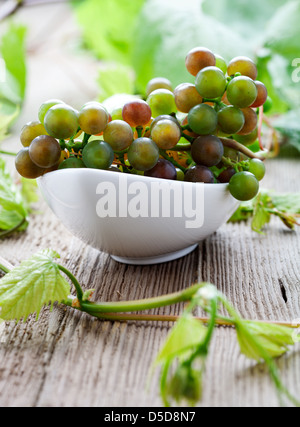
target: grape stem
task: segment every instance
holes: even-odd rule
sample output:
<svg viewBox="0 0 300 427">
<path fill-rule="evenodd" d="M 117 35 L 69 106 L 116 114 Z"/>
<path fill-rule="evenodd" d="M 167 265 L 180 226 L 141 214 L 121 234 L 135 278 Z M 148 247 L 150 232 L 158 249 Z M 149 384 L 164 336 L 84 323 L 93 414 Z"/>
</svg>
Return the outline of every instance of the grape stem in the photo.
<svg viewBox="0 0 300 427">
<path fill-rule="evenodd" d="M 169 156 L 168 155 L 164 150 L 159 150 L 161 156 L 165 159 L 172 163 L 175 167 L 180 169 L 181 171 L 185 173 L 187 169 L 185 168 L 181 165 L 173 158 Z"/>
<path fill-rule="evenodd" d="M 67 300 L 63 301 L 63 304 L 89 314 L 102 320 L 121 321 L 149 321 L 176 322 L 182 317 L 178 315 L 161 315 L 139 314 L 124 314 L 124 312 L 129 312 L 145 310 L 162 307 L 175 304 L 182 302 L 187 302 L 191 301 L 203 284 L 196 284 L 196 285 L 175 293 L 153 298 L 132 301 L 116 302 L 93 303 L 87 301 L 83 301 L 81 307 L 74 307 L 74 297 L 70 296 Z M 83 291 L 76 278 L 67 269 L 58 264 L 59 269 L 68 276 L 76 288 L 77 296 L 83 298 Z M 270 321 L 256 321 L 254 322 L 288 327 L 292 329 L 298 329 L 299 325 L 290 322 Z M 235 319 L 222 316 L 218 316 L 215 323 L 219 326 L 235 326 Z M 7 274 L 13 269 L 13 266 L 0 256 L 0 270 Z M 210 322 L 210 318 L 206 317 L 194 317 L 198 320 L 206 324 Z"/>
<path fill-rule="evenodd" d="M 264 160 L 266 156 L 266 152 L 260 154 L 254 153 L 250 150 L 248 148 L 232 139 L 226 138 L 222 138 L 222 137 L 218 139 L 220 139 L 222 143 L 225 147 L 232 148 L 244 154 L 248 157 L 252 159 L 255 159 Z"/>
<path fill-rule="evenodd" d="M 178 303 L 190 301 L 192 298 L 202 286 L 200 283 L 182 291 L 157 297 L 139 300 L 129 301 L 96 303 L 87 301 L 82 301 L 79 309 L 93 316 L 101 318 L 102 315 L 110 315 L 113 313 L 119 313 L 141 311 L 173 305 Z M 69 306 L 74 306 L 72 297 L 63 303 Z"/>
<path fill-rule="evenodd" d="M 186 139 L 186 140 L 192 144 L 196 138 L 186 135 L 183 131 L 181 136 Z"/>
<path fill-rule="evenodd" d="M 0 154 L 6 155 L 9 156 L 15 156 L 13 157 L 17 156 L 17 153 L 4 151 L 2 150 L 0 150 Z"/>
</svg>

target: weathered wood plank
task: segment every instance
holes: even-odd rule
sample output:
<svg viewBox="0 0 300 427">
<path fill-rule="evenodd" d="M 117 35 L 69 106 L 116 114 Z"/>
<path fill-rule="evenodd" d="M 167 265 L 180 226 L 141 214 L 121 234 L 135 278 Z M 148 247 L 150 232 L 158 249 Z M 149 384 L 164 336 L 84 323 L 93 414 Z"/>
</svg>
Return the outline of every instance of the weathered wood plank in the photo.
<svg viewBox="0 0 300 427">
<path fill-rule="evenodd" d="M 198 281 L 212 281 L 226 295 L 245 317 L 269 320 L 291 320 L 300 316 L 300 267 L 299 263 L 300 247 L 299 233 L 284 230 L 279 220 L 273 220 L 265 237 L 251 232 L 249 224 L 226 225 L 199 246 L 195 252 L 180 260 L 162 265 L 147 267 L 124 266 L 116 263 L 107 255 L 86 246 L 68 232 L 41 200 L 39 207 L 43 214 L 33 216 L 27 233 L 14 236 L 0 243 L 0 255 L 15 265 L 40 249 L 53 248 L 63 256 L 61 262 L 75 274 L 86 289 L 96 288 L 95 298 L 101 300 L 121 300 L 148 297 L 182 289 Z M 0 406 L 87 406 L 144 406 L 148 407 L 162 405 L 158 393 L 158 372 L 154 376 L 147 392 L 146 387 L 149 369 L 171 326 L 167 324 L 101 322 L 69 309 L 56 306 L 51 313 L 45 308 L 37 323 L 33 316 L 24 324 L 7 324 L 0 328 Z M 71 70 L 74 59 L 61 42 L 72 35 L 75 27 L 66 4 L 52 9 L 42 9 L 46 22 L 39 23 L 40 12 L 26 11 L 19 14 L 22 19 L 37 22 L 30 30 L 31 55 L 29 59 L 30 74 L 27 101 L 21 118 L 15 128 L 15 135 L 5 144 L 17 149 L 19 142 L 16 136 L 24 122 L 32 119 L 32 113 L 45 98 L 60 97 L 79 106 L 96 94 L 92 76 L 85 87 L 85 69 L 97 73 L 89 62 L 79 65 L 81 71 L 75 74 Z M 235 331 L 230 328 L 219 328 L 215 335 L 207 365 L 203 406 L 278 406 L 278 401 L 265 367 L 257 366 L 240 355 L 235 337 Z M 279 191 L 299 191 L 300 174 L 299 159 L 276 160 L 270 161 L 264 186 Z M 300 395 L 300 365 L 299 346 L 294 351 L 278 361 L 278 365 L 286 384 L 295 395 Z M 44 51 L 38 47 L 44 26 L 54 29 L 48 40 L 48 48 Z M 54 63 L 59 65 L 48 83 L 39 76 L 43 66 L 51 67 Z M 179 314 L 184 306 L 176 306 L 152 311 L 168 314 Z M 57 25 L 58 16 L 64 20 L 64 26 Z"/>
</svg>

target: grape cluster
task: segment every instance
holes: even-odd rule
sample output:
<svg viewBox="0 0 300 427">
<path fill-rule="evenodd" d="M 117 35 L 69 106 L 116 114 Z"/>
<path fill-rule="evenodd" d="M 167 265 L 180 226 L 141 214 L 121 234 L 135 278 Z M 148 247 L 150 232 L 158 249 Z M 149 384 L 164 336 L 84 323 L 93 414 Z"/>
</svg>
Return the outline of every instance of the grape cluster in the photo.
<svg viewBox="0 0 300 427">
<path fill-rule="evenodd" d="M 171 82 L 165 78 L 154 78 L 148 83 L 144 100 L 138 97 L 109 112 L 103 105 L 95 101 L 86 103 L 79 111 L 57 99 L 53 99 L 43 103 L 38 112 L 38 120 L 25 124 L 20 137 L 23 147 L 16 157 L 16 169 L 24 177 L 34 179 L 54 170 L 72 168 L 90 168 L 117 171 L 162 179 L 202 182 L 209 184 L 229 183 L 229 191 L 237 200 L 250 200 L 258 194 L 259 182 L 265 175 L 265 164 L 251 151 L 251 147 L 258 139 L 258 111 L 269 99 L 267 90 L 263 83 L 257 80 L 257 67 L 251 59 L 244 57 L 236 57 L 227 65 L 224 59 L 205 48 L 199 46 L 188 53 L 185 61 L 188 72 L 195 77 L 195 84 L 182 83 L 173 90 Z"/>
</svg>

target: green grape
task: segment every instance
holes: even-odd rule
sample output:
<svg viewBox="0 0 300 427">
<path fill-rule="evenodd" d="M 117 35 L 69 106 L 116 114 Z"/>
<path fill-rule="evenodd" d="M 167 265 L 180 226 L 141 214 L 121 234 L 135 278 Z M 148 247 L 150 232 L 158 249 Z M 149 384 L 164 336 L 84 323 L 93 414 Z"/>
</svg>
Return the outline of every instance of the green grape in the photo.
<svg viewBox="0 0 300 427">
<path fill-rule="evenodd" d="M 225 60 L 222 56 L 215 54 L 216 61 L 216 65 L 215 66 L 220 69 L 221 69 L 225 76 L 227 72 L 227 64 Z"/>
<path fill-rule="evenodd" d="M 174 94 L 170 91 L 166 89 L 159 89 L 152 92 L 147 99 L 147 102 L 150 107 L 152 112 L 152 116 L 155 118 L 161 115 L 165 115 L 175 113 L 177 110 Z"/>
<path fill-rule="evenodd" d="M 218 165 L 221 161 L 224 154 L 224 148 L 222 143 L 218 137 L 211 135 L 206 136 L 200 136 L 193 142 L 191 150 L 191 155 L 194 162 L 200 165 L 211 167 Z"/>
<path fill-rule="evenodd" d="M 166 89 L 172 92 L 173 91 L 172 84 L 168 79 L 161 77 L 156 77 L 158 78 L 153 78 L 153 79 L 149 81 L 146 90 L 146 97 L 148 97 L 154 90 L 161 89 Z"/>
<path fill-rule="evenodd" d="M 243 109 L 242 110 L 245 120 L 244 125 L 240 131 L 237 133 L 240 135 L 248 135 L 254 131 L 257 126 L 258 122 L 257 114 L 256 113 L 253 109 L 248 107 Z"/>
<path fill-rule="evenodd" d="M 227 81 L 225 76 L 223 72 L 218 68 L 214 66 L 210 66 L 212 67 L 207 67 L 201 70 L 197 75 L 195 84 L 196 88 L 199 93 L 203 98 L 214 99 L 223 96 L 226 88 Z"/>
<path fill-rule="evenodd" d="M 259 182 L 260 181 L 264 178 L 266 172 L 266 168 L 264 163 L 260 160 L 258 159 L 251 159 L 249 162 L 249 172 L 253 174 Z"/>
<path fill-rule="evenodd" d="M 84 168 L 86 167 L 82 160 L 79 158 L 74 157 L 70 157 L 62 162 L 59 166 L 58 168 L 59 170 L 73 168 Z"/>
<path fill-rule="evenodd" d="M 259 188 L 259 183 L 256 177 L 252 173 L 248 172 L 239 172 L 234 175 L 231 179 L 229 185 L 229 191 L 233 197 L 240 201 L 247 201 L 251 200 L 258 194 Z"/>
<path fill-rule="evenodd" d="M 156 165 L 151 169 L 145 172 L 144 176 L 158 178 L 163 179 L 176 180 L 177 178 L 177 172 L 175 167 L 171 162 L 164 159 L 159 159 Z"/>
<path fill-rule="evenodd" d="M 255 128 L 250 134 L 246 135 L 235 135 L 233 136 L 236 141 L 246 146 L 249 146 L 253 144 L 258 138 L 258 128 Z"/>
<path fill-rule="evenodd" d="M 216 112 L 213 108 L 206 104 L 200 104 L 200 105 L 193 107 L 190 111 L 188 115 L 188 122 L 189 126 L 192 130 L 194 132 L 199 135 L 206 135 L 213 134 L 217 127 L 218 121 L 218 117 Z"/>
<path fill-rule="evenodd" d="M 170 120 L 174 122 L 178 127 L 181 132 L 181 126 L 179 122 L 176 117 L 174 117 L 170 115 L 159 115 L 161 116 L 156 117 L 152 122 L 150 126 L 150 131 L 151 133 L 153 129 L 159 121 L 164 120 Z"/>
<path fill-rule="evenodd" d="M 195 106 L 201 104 L 203 100 L 196 88 L 195 85 L 188 83 L 183 83 L 176 87 L 174 91 L 175 101 L 178 111 L 185 113 L 189 113 L 190 110 Z"/>
<path fill-rule="evenodd" d="M 108 169 L 112 165 L 114 158 L 114 154 L 113 150 L 109 144 L 103 141 L 99 140 L 95 140 L 88 143 L 85 147 L 82 152 L 82 160 L 86 167 L 96 169 Z"/>
<path fill-rule="evenodd" d="M 160 149 L 168 150 L 176 146 L 181 138 L 181 130 L 178 126 L 174 121 L 167 119 L 161 120 L 152 128 L 151 135 L 152 139 Z"/>
<path fill-rule="evenodd" d="M 210 184 L 214 183 L 214 176 L 212 172 L 208 167 L 200 165 L 196 165 L 188 169 L 186 173 L 185 174 L 185 179 L 183 179 L 187 182 L 192 182 L 196 183 L 197 182 L 210 183 Z"/>
<path fill-rule="evenodd" d="M 130 146 L 133 141 L 133 133 L 132 129 L 129 124 L 124 121 L 120 120 L 116 120 L 109 123 L 104 131 L 103 137 L 105 141 L 111 146 L 114 151 L 122 151 L 126 149 Z"/>
<path fill-rule="evenodd" d="M 216 60 L 215 56 L 212 51 L 206 48 L 202 47 L 198 47 L 193 49 L 187 54 L 185 62 L 188 72 L 194 76 L 196 76 L 203 68 L 216 65 Z"/>
<path fill-rule="evenodd" d="M 34 163 L 32 161 L 29 155 L 29 149 L 28 147 L 24 147 L 17 155 L 15 159 L 15 165 L 16 169 L 21 176 L 28 179 L 35 179 L 43 175 L 45 171 L 45 169 L 38 166 Z"/>
<path fill-rule="evenodd" d="M 251 106 L 251 108 L 256 108 L 260 107 L 266 103 L 268 96 L 268 92 L 266 86 L 261 82 L 256 80 L 254 83 L 255 83 L 257 90 L 257 97 L 255 101 Z"/>
<path fill-rule="evenodd" d="M 257 97 L 257 89 L 255 84 L 253 80 L 248 77 L 244 76 L 239 76 L 230 81 L 227 88 L 227 97 L 230 103 L 235 106 L 240 108 L 244 108 L 248 107 L 253 104 Z"/>
<path fill-rule="evenodd" d="M 129 148 L 128 153 L 128 159 L 131 166 L 135 169 L 139 171 L 146 171 L 152 169 L 157 163 L 159 159 L 159 150 L 156 144 L 149 138 L 138 138 L 133 142 Z"/>
<path fill-rule="evenodd" d="M 45 128 L 49 135 L 55 138 L 60 139 L 67 139 L 73 137 L 77 133 L 79 125 L 78 120 L 78 115 L 77 111 L 70 106 L 61 104 L 57 104 L 50 108 L 46 114 L 44 121 Z"/>
<path fill-rule="evenodd" d="M 229 76 L 232 76 L 236 74 L 236 73 L 240 73 L 242 76 L 246 76 L 254 80 L 257 78 L 257 74 L 258 74 L 256 65 L 255 64 L 250 58 L 242 56 L 235 58 L 231 60 L 228 66 L 227 72 Z"/>
<path fill-rule="evenodd" d="M 57 140 L 52 137 L 46 135 L 42 135 L 34 139 L 31 144 L 29 148 L 29 155 L 32 161 L 38 166 L 44 168 L 50 168 L 54 166 L 59 162 L 61 155 L 61 149 L 60 145 Z"/>
<path fill-rule="evenodd" d="M 150 122 L 152 114 L 151 110 L 149 106 L 145 101 L 137 99 L 138 100 L 131 101 L 125 104 L 122 111 L 123 120 L 128 123 L 131 127 L 135 128 L 139 126 L 145 126 Z"/>
<path fill-rule="evenodd" d="M 185 175 L 183 171 L 181 169 L 177 168 L 176 167 L 177 179 L 176 177 L 177 181 L 184 181 L 185 177 Z"/>
<path fill-rule="evenodd" d="M 28 123 L 22 128 L 20 138 L 21 142 L 24 147 L 29 147 L 32 141 L 37 137 L 41 135 L 47 135 L 46 129 L 45 129 L 44 125 L 39 122 L 35 121 L 33 121 Z"/>
<path fill-rule="evenodd" d="M 106 127 L 109 121 L 109 115 L 106 109 L 99 103 L 95 102 L 92 102 L 87 104 L 83 107 L 79 113 L 79 117 L 78 120 L 80 128 L 88 135 L 98 135 L 102 133 Z"/>
<path fill-rule="evenodd" d="M 218 113 L 218 123 L 221 131 L 228 135 L 232 135 L 239 132 L 243 127 L 245 123 L 245 119 L 244 115 L 242 111 L 236 107 L 232 106 L 226 106 L 221 109 Z"/>
<path fill-rule="evenodd" d="M 61 104 L 65 104 L 64 102 L 58 99 L 50 99 L 42 104 L 40 107 L 38 114 L 39 121 L 43 124 L 44 124 L 44 120 L 47 113 L 50 108 L 56 105 Z"/>
</svg>

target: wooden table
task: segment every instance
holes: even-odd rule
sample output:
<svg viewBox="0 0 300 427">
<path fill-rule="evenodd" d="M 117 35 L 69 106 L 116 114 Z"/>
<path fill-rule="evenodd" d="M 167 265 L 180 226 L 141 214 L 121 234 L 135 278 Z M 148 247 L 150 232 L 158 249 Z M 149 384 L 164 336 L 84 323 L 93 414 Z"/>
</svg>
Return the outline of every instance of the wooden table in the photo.
<svg viewBox="0 0 300 427">
<path fill-rule="evenodd" d="M 38 204 L 41 213 L 32 217 L 28 231 L 0 242 L 0 254 L 14 265 L 39 250 L 49 248 L 57 250 L 62 255 L 62 264 L 73 272 L 86 289 L 96 288 L 95 300 L 120 300 L 150 297 L 180 290 L 200 281 L 209 281 L 215 284 L 247 318 L 290 321 L 300 317 L 300 266 L 299 262 L 300 248 L 299 233 L 286 230 L 278 219 L 273 220 L 264 237 L 252 232 L 249 224 L 231 224 L 223 226 L 218 232 L 200 244 L 198 249 L 188 256 L 177 261 L 155 266 L 137 267 L 118 264 L 107 255 L 90 248 L 75 238 L 65 229 L 42 201 Z M 83 406 L 119 407 L 124 406 L 147 407 L 160 406 L 157 371 L 147 391 L 146 388 L 149 369 L 172 325 L 160 323 L 120 323 L 102 322 L 72 310 L 57 307 L 51 312 L 44 308 L 37 323 L 33 317 L 25 323 L 8 323 L 0 333 L 0 406 L 48 406 L 52 407 Z M 256 365 L 240 355 L 234 330 L 230 328 L 219 328 L 214 336 L 205 379 L 203 406 L 278 406 L 278 400 L 265 367 Z M 64 31 L 58 26 L 53 36 L 56 48 L 46 52 L 37 48 L 29 56 L 29 81 L 26 105 L 12 137 L 5 146 L 18 146 L 17 135 L 21 126 L 30 118 L 44 99 L 66 95 L 66 102 L 74 101 L 76 106 L 97 93 L 93 83 L 86 82 L 86 92 L 82 94 L 82 75 L 78 70 L 75 76 L 71 68 L 72 55 L 67 56 L 58 40 L 77 31 L 67 5 L 58 5 L 42 9 L 48 28 L 56 23 L 58 15 L 65 23 Z M 300 173 L 299 158 L 269 160 L 264 187 L 282 191 L 299 191 Z M 299 346 L 277 362 L 285 383 L 293 394 L 300 396 L 300 367 Z M 50 77 L 53 92 L 50 96 L 45 74 L 39 77 L 42 64 L 50 67 L 54 57 L 59 60 L 55 73 L 61 76 L 57 81 Z M 39 8 L 31 11 L 19 11 L 18 18 L 26 22 L 36 20 L 37 26 L 41 24 L 37 18 L 41 12 Z M 77 59 L 78 66 L 82 72 L 87 68 L 96 74 L 94 61 L 88 58 L 85 63 Z M 182 310 L 182 304 L 168 308 L 152 311 L 152 313 L 179 314 Z M 35 27 L 30 29 L 29 40 L 32 46 L 36 43 L 39 30 Z M 66 83 L 75 90 L 66 92 Z"/>
</svg>

